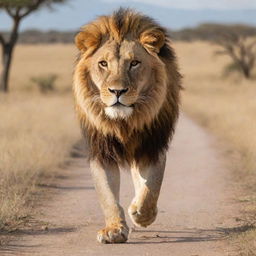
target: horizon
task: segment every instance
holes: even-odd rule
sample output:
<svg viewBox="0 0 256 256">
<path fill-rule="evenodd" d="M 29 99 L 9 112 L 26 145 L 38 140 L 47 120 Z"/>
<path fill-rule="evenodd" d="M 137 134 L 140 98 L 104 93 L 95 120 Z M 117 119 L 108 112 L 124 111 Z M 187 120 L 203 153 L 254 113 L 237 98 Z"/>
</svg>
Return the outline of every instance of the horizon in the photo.
<svg viewBox="0 0 256 256">
<path fill-rule="evenodd" d="M 174 32 L 179 32 L 183 30 L 190 29 L 195 29 L 203 25 L 207 25 L 234 26 L 244 26 L 249 27 L 256 28 L 256 24 L 240 23 L 230 23 L 212 22 L 205 22 L 192 26 L 183 27 L 176 29 L 172 29 L 168 27 L 164 27 L 167 29 Z M 21 33 L 26 32 L 32 31 L 36 31 L 44 33 L 52 32 L 69 33 L 76 32 L 80 29 L 59 29 L 51 28 L 47 29 L 31 27 L 32 28 L 28 28 L 22 29 L 20 31 Z M 0 27 L 0 32 L 7 33 L 9 33 L 9 30 L 1 30 L 1 28 Z"/>
</svg>

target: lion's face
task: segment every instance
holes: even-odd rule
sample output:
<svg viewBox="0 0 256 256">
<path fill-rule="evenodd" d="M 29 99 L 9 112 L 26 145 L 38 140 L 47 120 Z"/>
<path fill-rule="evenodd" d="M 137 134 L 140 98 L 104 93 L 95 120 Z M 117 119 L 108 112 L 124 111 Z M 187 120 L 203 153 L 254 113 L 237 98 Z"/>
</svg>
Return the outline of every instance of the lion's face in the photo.
<svg viewBox="0 0 256 256">
<path fill-rule="evenodd" d="M 100 98 L 105 107 L 105 114 L 112 119 L 120 118 L 125 119 L 132 115 L 137 102 L 141 102 L 146 96 L 151 87 L 154 83 L 153 68 L 155 60 L 143 47 L 139 42 L 125 40 L 120 44 L 119 44 L 113 40 L 109 40 L 92 55 L 90 62 L 90 66 L 89 70 L 91 78 L 93 82 L 99 90 Z"/>
<path fill-rule="evenodd" d="M 85 119 L 86 125 L 93 127 L 100 131 L 105 135 L 110 134 L 117 136 L 122 141 L 129 139 L 124 135 L 128 132 L 138 131 L 150 126 L 153 121 L 166 107 L 171 102 L 172 97 L 176 97 L 176 91 L 179 85 L 179 77 L 175 61 L 175 57 L 164 29 L 160 27 L 148 18 L 132 12 L 128 12 L 124 15 L 102 16 L 91 23 L 85 25 L 82 29 L 76 36 L 75 41 L 80 53 L 75 69 L 74 76 L 74 92 L 78 111 Z M 128 131 L 128 125 L 131 129 Z"/>
</svg>

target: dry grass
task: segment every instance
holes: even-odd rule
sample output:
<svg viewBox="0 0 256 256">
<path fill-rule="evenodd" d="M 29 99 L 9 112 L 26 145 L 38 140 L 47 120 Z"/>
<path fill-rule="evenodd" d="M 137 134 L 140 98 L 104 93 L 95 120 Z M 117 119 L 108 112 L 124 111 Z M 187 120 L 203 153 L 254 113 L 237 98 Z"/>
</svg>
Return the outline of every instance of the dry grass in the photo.
<svg viewBox="0 0 256 256">
<path fill-rule="evenodd" d="M 31 77 L 37 77 L 44 76 L 48 74 L 55 74 L 59 77 L 56 82 L 56 86 L 59 91 L 65 91 L 71 88 L 72 80 L 72 75 L 74 62 L 76 55 L 76 50 L 74 45 L 55 44 L 51 45 L 25 45 L 19 46 L 15 49 L 14 60 L 11 75 L 11 89 L 16 91 L 38 89 L 35 84 L 31 82 Z"/>
<path fill-rule="evenodd" d="M 236 248 L 237 254 L 239 256 L 256 256 L 256 233 L 254 229 L 241 233 L 237 235 L 234 235 L 231 240 L 231 244 Z"/>
<path fill-rule="evenodd" d="M 182 71 L 185 75 L 184 82 L 185 90 L 183 94 L 183 107 L 186 112 L 227 142 L 237 154 L 239 154 L 242 166 L 237 166 L 237 175 L 241 174 L 241 177 L 256 176 L 256 136 L 254 136 L 256 132 L 256 103 L 255 99 L 256 91 L 256 80 L 246 80 L 236 75 L 229 77 L 223 78 L 221 74 L 224 67 L 229 59 L 222 57 L 216 57 L 213 53 L 215 48 L 209 44 L 198 42 L 193 44 L 187 43 L 180 43 L 176 45 L 180 56 L 180 63 Z"/>
<path fill-rule="evenodd" d="M 71 88 L 71 80 L 72 68 L 74 57 L 74 50 L 72 46 L 53 45 L 55 46 L 18 46 L 15 56 L 10 85 L 11 91 L 10 95 L 0 95 L 0 115 L 1 119 L 0 124 L 0 229 L 10 230 L 14 228 L 23 221 L 30 211 L 28 202 L 30 201 L 32 193 L 35 191 L 35 185 L 41 180 L 43 176 L 53 176 L 69 154 L 71 147 L 79 138 L 80 134 L 73 110 L 73 102 L 71 93 L 59 93 Z M 58 87 L 59 92 L 52 94 L 42 95 L 34 90 L 26 91 L 31 77 L 48 73 L 55 73 L 59 75 Z"/>
<path fill-rule="evenodd" d="M 246 188 L 246 197 L 252 206 L 253 202 L 250 198 L 255 198 L 256 188 L 256 135 L 256 102 L 255 98 L 256 94 L 256 80 L 249 81 L 244 79 L 238 75 L 234 75 L 231 77 L 223 77 L 222 72 L 225 66 L 229 61 L 228 57 L 220 56 L 218 57 L 214 55 L 216 47 L 206 43 L 198 42 L 194 43 L 177 43 L 176 46 L 180 59 L 180 64 L 182 71 L 185 75 L 184 82 L 185 90 L 183 94 L 183 107 L 184 111 L 213 132 L 230 147 L 233 156 L 235 156 L 233 165 L 235 176 Z M 239 246 L 241 255 L 246 255 L 251 256 L 256 255 L 255 250 L 256 230 L 251 230 L 237 237 L 236 241 Z"/>
</svg>

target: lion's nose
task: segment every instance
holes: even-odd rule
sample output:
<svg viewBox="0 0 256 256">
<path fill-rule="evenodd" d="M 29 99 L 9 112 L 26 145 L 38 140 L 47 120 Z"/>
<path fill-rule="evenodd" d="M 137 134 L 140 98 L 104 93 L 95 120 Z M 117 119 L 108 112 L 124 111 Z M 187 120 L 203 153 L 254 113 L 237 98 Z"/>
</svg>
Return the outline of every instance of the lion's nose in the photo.
<svg viewBox="0 0 256 256">
<path fill-rule="evenodd" d="M 123 89 L 119 90 L 120 89 L 114 89 L 108 88 L 109 91 L 117 96 L 118 99 L 120 96 L 128 91 L 128 88 Z"/>
</svg>

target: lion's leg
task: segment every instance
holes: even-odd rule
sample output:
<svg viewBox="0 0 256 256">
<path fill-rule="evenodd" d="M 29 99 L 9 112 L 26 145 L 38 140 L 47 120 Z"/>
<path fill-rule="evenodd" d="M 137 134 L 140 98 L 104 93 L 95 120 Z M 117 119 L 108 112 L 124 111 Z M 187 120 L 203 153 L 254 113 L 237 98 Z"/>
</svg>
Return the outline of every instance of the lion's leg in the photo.
<svg viewBox="0 0 256 256">
<path fill-rule="evenodd" d="M 124 212 L 122 208 L 119 204 L 120 173 L 117 165 L 105 166 L 96 161 L 91 161 L 90 165 L 95 184 L 95 188 L 97 192 L 99 198 L 100 204 L 103 210 L 105 217 L 106 227 L 98 232 L 97 238 L 99 242 L 104 243 L 121 243 L 127 241 L 129 231 L 125 221 L 125 217 Z"/>
<path fill-rule="evenodd" d="M 159 195 L 163 178 L 165 166 L 165 159 L 166 159 L 165 155 L 162 155 L 157 163 L 146 167 L 139 164 L 135 164 L 131 169 L 135 190 L 135 196 L 130 206 L 128 211 L 132 221 L 136 226 L 145 227 L 153 223 L 156 217 L 157 213 L 157 202 Z"/>
</svg>

